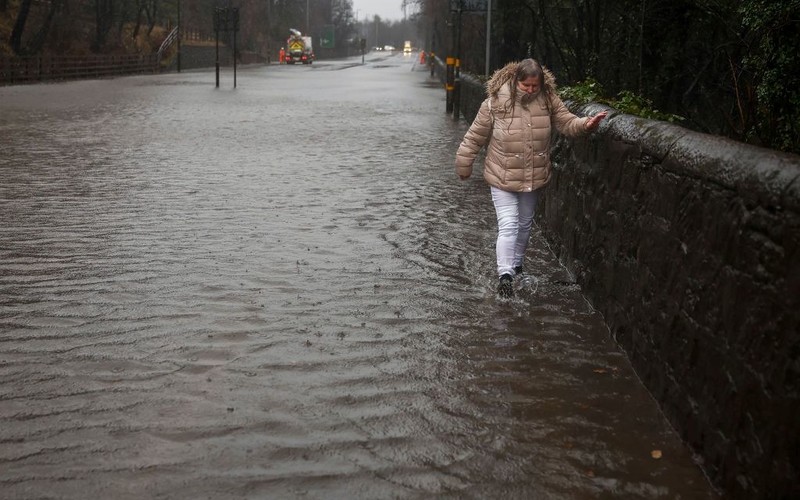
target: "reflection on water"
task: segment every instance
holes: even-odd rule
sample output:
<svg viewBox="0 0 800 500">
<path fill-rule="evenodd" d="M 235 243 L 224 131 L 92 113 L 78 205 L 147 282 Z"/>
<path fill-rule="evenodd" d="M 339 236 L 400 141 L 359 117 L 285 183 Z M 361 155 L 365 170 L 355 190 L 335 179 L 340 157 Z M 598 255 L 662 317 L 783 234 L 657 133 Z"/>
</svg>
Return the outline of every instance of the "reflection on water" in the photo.
<svg viewBox="0 0 800 500">
<path fill-rule="evenodd" d="M 636 378 L 602 322 L 536 233 L 516 299 L 501 302 L 495 295 L 493 269 L 494 223 L 489 195 L 479 176 L 460 184 L 452 171 L 453 153 L 466 127 L 445 115 L 441 91 L 400 57 L 362 66 L 315 63 L 314 68 L 255 67 L 241 71 L 237 90 L 213 88 L 213 73 L 201 72 L 48 85 L 0 88 L 0 367 L 0 482 L 10 498 L 57 494 L 74 498 L 111 491 L 115 497 L 226 498 L 230 497 L 395 498 L 399 497 L 582 498 L 606 495 L 649 498 L 710 497 L 707 483 Z"/>
</svg>

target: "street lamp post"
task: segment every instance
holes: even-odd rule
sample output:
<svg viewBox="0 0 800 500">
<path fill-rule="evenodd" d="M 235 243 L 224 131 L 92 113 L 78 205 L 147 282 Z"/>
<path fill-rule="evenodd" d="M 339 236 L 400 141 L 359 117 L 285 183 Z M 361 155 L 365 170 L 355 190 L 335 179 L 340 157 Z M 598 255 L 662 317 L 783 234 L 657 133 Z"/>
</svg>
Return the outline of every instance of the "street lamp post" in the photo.
<svg viewBox="0 0 800 500">
<path fill-rule="evenodd" d="M 491 18 L 492 0 L 487 0 L 486 27 L 485 54 L 485 76 L 489 77 L 490 67 L 490 63 L 491 49 L 490 45 L 491 41 Z"/>
</svg>

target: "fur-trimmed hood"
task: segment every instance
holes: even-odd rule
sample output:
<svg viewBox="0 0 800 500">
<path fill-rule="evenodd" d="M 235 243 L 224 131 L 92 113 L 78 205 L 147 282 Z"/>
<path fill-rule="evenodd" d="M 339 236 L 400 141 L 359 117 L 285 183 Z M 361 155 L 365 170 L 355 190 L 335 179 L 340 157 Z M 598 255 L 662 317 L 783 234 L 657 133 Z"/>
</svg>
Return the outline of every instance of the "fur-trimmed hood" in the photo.
<svg viewBox="0 0 800 500">
<path fill-rule="evenodd" d="M 507 64 L 503 67 L 495 71 L 485 85 L 487 96 L 496 97 L 504 85 L 512 81 L 518 68 L 519 62 L 512 62 Z M 542 66 L 543 73 L 544 89 L 545 93 L 549 95 L 554 95 L 556 91 L 556 83 L 555 76 L 546 67 Z"/>
</svg>

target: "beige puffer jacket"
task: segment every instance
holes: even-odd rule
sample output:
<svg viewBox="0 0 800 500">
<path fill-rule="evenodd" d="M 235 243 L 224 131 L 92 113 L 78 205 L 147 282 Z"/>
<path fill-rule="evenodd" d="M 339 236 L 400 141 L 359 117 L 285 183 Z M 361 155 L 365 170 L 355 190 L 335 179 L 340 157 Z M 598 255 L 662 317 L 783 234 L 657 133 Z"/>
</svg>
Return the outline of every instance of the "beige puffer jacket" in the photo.
<svg viewBox="0 0 800 500">
<path fill-rule="evenodd" d="M 564 135 L 574 137 L 586 134 L 585 124 L 589 118 L 576 116 L 568 110 L 556 93 L 555 78 L 549 70 L 544 69 L 544 88 L 527 105 L 523 104 L 524 92 L 518 90 L 516 102 L 510 105 L 511 87 L 517 63 L 510 63 L 494 73 L 486 85 L 489 97 L 483 102 L 475 119 L 466 134 L 456 153 L 456 173 L 462 177 L 471 175 L 474 161 L 481 148 L 487 146 L 484 173 L 485 182 L 504 190 L 515 192 L 530 192 L 546 185 L 551 178 L 550 146 L 551 124 Z"/>
</svg>

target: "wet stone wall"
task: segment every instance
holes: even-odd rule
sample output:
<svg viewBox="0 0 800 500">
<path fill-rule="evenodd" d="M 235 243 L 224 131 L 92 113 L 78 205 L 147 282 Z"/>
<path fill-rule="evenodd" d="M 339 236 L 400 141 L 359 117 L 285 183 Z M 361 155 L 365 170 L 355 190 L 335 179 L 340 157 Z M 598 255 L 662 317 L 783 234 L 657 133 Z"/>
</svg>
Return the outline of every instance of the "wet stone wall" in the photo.
<svg viewBox="0 0 800 500">
<path fill-rule="evenodd" d="M 557 139 L 553 154 L 555 172 L 539 213 L 539 223 L 562 262 L 574 273 L 587 298 L 603 315 L 608 327 L 675 428 L 694 451 L 712 481 L 731 498 L 800 498 L 800 438 L 800 162 L 800 158 L 686 130 L 672 124 L 613 114 L 592 137 L 578 140 Z M 461 105 L 466 119 L 473 119 L 480 101 L 476 99 Z M 573 110 L 580 115 L 601 111 L 595 104 Z"/>
<path fill-rule="evenodd" d="M 217 58 L 217 49 L 215 45 L 205 46 L 194 46 L 184 45 L 181 50 L 181 65 L 183 70 L 190 69 L 207 68 L 211 68 L 215 67 Z M 233 66 L 231 49 L 221 44 L 219 48 L 219 61 L 221 66 Z"/>
</svg>

